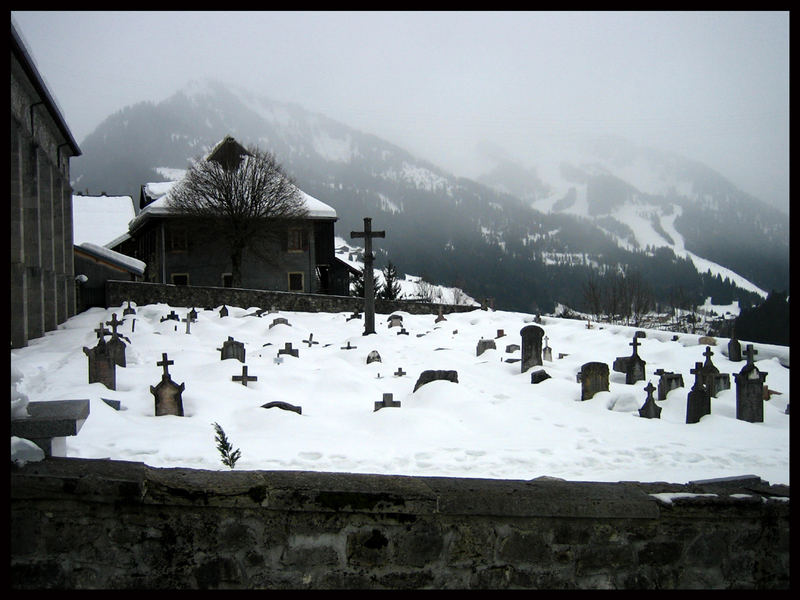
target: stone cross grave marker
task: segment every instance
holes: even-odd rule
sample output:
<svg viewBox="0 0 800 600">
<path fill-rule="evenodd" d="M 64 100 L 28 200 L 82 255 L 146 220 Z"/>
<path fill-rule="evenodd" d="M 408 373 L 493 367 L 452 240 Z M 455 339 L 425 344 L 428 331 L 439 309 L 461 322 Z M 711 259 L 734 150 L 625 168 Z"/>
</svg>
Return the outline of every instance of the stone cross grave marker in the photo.
<svg viewBox="0 0 800 600">
<path fill-rule="evenodd" d="M 736 419 L 750 422 L 763 422 L 763 410 L 764 384 L 767 374 L 760 371 L 754 364 L 754 354 L 758 354 L 749 343 L 745 352 L 747 363 L 738 374 L 734 374 L 736 385 Z"/>
<path fill-rule="evenodd" d="M 721 373 L 713 364 L 710 357 L 714 354 L 708 345 L 703 353 L 706 358 L 703 368 L 703 380 L 708 392 L 711 397 L 717 397 L 718 392 L 726 389 L 730 389 L 730 381 L 729 374 Z"/>
<path fill-rule="evenodd" d="M 125 320 L 117 320 L 116 313 L 112 313 L 112 320 L 105 322 L 106 325 L 110 325 L 112 327 L 111 338 L 108 343 L 109 352 L 118 366 L 125 367 L 126 363 L 125 351 L 126 345 L 122 340 L 130 341 L 130 340 L 118 332 L 118 328 Z"/>
<path fill-rule="evenodd" d="M 221 360 L 225 360 L 231 358 L 235 358 L 244 364 L 246 354 L 244 344 L 233 339 L 233 337 L 229 336 L 227 341 L 223 343 L 222 348 L 217 348 L 221 353 Z"/>
<path fill-rule="evenodd" d="M 317 345 L 320 343 L 318 342 L 313 340 L 313 333 L 309 333 L 309 339 L 307 340 L 303 340 L 303 342 L 307 344 L 310 349 L 313 345 Z"/>
<path fill-rule="evenodd" d="M 363 273 L 364 281 L 364 330 L 363 335 L 375 334 L 375 329 L 374 321 L 375 315 L 375 299 L 373 261 L 372 242 L 372 238 L 385 238 L 385 231 L 373 231 L 371 225 L 372 219 L 364 217 L 364 231 L 351 231 L 351 238 L 364 238 L 365 242 L 364 261 L 364 269 Z"/>
<path fill-rule="evenodd" d="M 703 379 L 703 365 L 699 362 L 695 362 L 695 368 L 690 370 L 690 373 L 695 375 L 695 380 L 687 398 L 686 424 L 697 423 L 705 415 L 711 413 L 710 404 L 710 396 Z"/>
<path fill-rule="evenodd" d="M 639 416 L 645 418 L 660 418 L 662 408 L 657 405 L 653 397 L 653 393 L 656 389 L 652 384 L 652 382 L 648 381 L 648 385 L 644 389 L 647 393 L 647 397 L 645 403 L 639 410 Z"/>
<path fill-rule="evenodd" d="M 174 364 L 174 361 L 168 360 L 167 353 L 162 353 L 162 360 L 155 363 L 163 368 L 163 372 L 161 382 L 155 386 L 150 386 L 150 392 L 154 395 L 155 409 L 155 416 L 173 415 L 176 416 L 184 416 L 182 401 L 182 393 L 185 388 L 184 383 L 176 384 L 171 378 L 168 371 L 168 366 Z"/>
<path fill-rule="evenodd" d="M 398 370 L 394 374 L 395 377 L 401 377 L 407 374 L 407 373 L 403 371 L 402 367 L 399 367 Z"/>
<path fill-rule="evenodd" d="M 198 314 L 194 307 L 192 307 L 188 314 L 189 318 L 194 322 L 197 320 Z"/>
<path fill-rule="evenodd" d="M 680 387 L 684 387 L 683 375 L 679 373 L 667 372 L 662 368 L 655 370 L 654 374 L 660 377 L 658 385 L 658 395 L 657 400 L 661 401 L 666 400 L 668 392 L 669 392 Z"/>
<path fill-rule="evenodd" d="M 191 333 L 190 329 L 190 325 L 192 321 L 192 319 L 188 313 L 187 316 L 183 319 L 180 321 L 185 322 L 186 326 L 185 334 L 189 334 Z"/>
<path fill-rule="evenodd" d="M 99 323 L 99 324 L 98 328 L 94 329 L 94 333 L 95 331 L 97 339 L 101 339 L 106 335 L 111 335 L 111 332 L 106 329 L 103 326 L 103 322 Z"/>
<path fill-rule="evenodd" d="M 631 385 L 641 380 L 645 380 L 645 367 L 646 363 L 638 356 L 638 347 L 639 345 L 638 336 L 634 336 L 633 340 L 629 343 L 633 348 L 633 354 L 629 357 L 620 357 L 616 358 L 613 364 L 614 371 L 618 372 L 625 373 L 626 377 L 626 384 Z"/>
<path fill-rule="evenodd" d="M 354 349 L 358 348 L 356 346 L 352 346 L 350 341 L 348 339 L 347 345 L 344 347 L 342 347 L 339 349 L 346 350 Z"/>
<path fill-rule="evenodd" d="M 521 369 L 523 373 L 533 366 L 539 366 L 543 364 L 541 355 L 542 347 L 542 338 L 544 334 L 544 330 L 536 325 L 529 325 L 520 329 L 520 334 L 522 339 L 521 348 L 522 352 Z"/>
<path fill-rule="evenodd" d="M 291 342 L 286 342 L 284 348 L 278 350 L 278 355 L 288 354 L 294 357 L 299 358 L 299 349 L 294 349 Z"/>
<path fill-rule="evenodd" d="M 398 333 L 397 331 L 397 335 L 409 335 L 409 333 L 405 328 L 401 326 L 401 329 Z"/>
<path fill-rule="evenodd" d="M 115 373 L 116 363 L 103 337 L 100 337 L 96 346 L 90 349 L 86 347 L 82 348 L 88 359 L 88 383 L 93 383 L 97 382 L 112 390 L 116 390 L 116 382 Z"/>
<path fill-rule="evenodd" d="M 240 382 L 243 386 L 247 387 L 247 383 L 250 381 L 257 381 L 257 376 L 252 376 L 248 375 L 248 368 L 245 364 L 242 367 L 242 375 L 236 375 L 232 376 L 232 381 L 236 381 Z"/>
<path fill-rule="evenodd" d="M 589 362 L 582 365 L 581 369 L 577 376 L 577 380 L 581 383 L 581 401 L 590 400 L 596 393 L 603 391 L 609 391 L 609 369 L 607 364 L 600 362 Z"/>
<path fill-rule="evenodd" d="M 552 348 L 549 347 L 548 342 L 548 338 L 545 334 L 544 339 L 543 357 L 544 361 L 552 362 Z"/>
</svg>

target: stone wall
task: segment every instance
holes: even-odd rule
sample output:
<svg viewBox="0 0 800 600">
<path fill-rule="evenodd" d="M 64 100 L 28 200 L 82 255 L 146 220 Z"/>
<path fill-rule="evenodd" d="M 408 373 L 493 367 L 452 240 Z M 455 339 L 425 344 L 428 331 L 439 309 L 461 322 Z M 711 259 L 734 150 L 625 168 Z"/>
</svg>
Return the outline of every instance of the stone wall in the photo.
<svg viewBox="0 0 800 600">
<path fill-rule="evenodd" d="M 138 305 L 165 303 L 171 306 L 212 308 L 224 305 L 244 308 L 257 307 L 267 309 L 274 307 L 278 310 L 305 312 L 364 312 L 364 299 L 352 296 L 340 296 L 248 289 L 216 287 L 180 286 L 165 284 L 111 280 L 106 282 L 106 307 L 120 306 L 130 301 Z M 376 313 L 387 314 L 396 311 L 403 311 L 412 314 L 437 314 L 440 306 L 444 314 L 455 312 L 468 312 L 479 308 L 475 306 L 436 304 L 405 300 L 387 301 L 376 299 L 375 306 Z"/>
<path fill-rule="evenodd" d="M 338 589 L 351 588 L 566 589 L 740 588 L 789 589 L 789 487 L 771 486 L 757 479 L 689 484 L 568 482 L 549 478 L 521 481 L 277 471 L 211 471 L 151 468 L 139 463 L 67 458 L 51 458 L 11 472 L 11 580 L 13 588 L 289 588 Z M 689 497 L 672 496 L 669 502 L 662 494 L 689 493 Z"/>
</svg>

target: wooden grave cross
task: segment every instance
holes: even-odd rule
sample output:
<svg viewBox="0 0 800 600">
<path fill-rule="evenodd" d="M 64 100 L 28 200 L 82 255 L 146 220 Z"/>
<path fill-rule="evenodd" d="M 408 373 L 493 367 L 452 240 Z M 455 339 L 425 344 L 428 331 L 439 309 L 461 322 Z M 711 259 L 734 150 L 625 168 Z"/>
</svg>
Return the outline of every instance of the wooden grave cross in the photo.
<svg viewBox="0 0 800 600">
<path fill-rule="evenodd" d="M 385 231 L 373 231 L 371 225 L 372 218 L 364 217 L 364 231 L 359 232 L 355 231 L 351 231 L 351 238 L 364 238 L 365 242 L 364 263 L 364 330 L 363 335 L 375 334 L 375 304 L 372 241 L 373 238 L 385 238 Z"/>
</svg>

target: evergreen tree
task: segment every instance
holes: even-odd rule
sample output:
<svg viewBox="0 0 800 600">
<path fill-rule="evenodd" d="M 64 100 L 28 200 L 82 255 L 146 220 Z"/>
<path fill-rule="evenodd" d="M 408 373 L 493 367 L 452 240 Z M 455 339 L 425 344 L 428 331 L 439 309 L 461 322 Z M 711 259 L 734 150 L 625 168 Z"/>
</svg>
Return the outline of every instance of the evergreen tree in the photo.
<svg viewBox="0 0 800 600">
<path fill-rule="evenodd" d="M 394 264 L 390 260 L 387 265 L 383 270 L 384 282 L 382 287 L 376 294 L 377 297 L 387 300 L 395 300 L 399 298 L 401 290 L 401 287 L 399 283 L 397 270 Z"/>
<path fill-rule="evenodd" d="M 217 442 L 217 448 L 222 458 L 222 463 L 233 469 L 241 454 L 239 448 L 232 452 L 232 446 L 228 441 L 224 431 L 220 425 L 216 423 L 213 423 L 216 433 L 215 441 Z"/>
</svg>

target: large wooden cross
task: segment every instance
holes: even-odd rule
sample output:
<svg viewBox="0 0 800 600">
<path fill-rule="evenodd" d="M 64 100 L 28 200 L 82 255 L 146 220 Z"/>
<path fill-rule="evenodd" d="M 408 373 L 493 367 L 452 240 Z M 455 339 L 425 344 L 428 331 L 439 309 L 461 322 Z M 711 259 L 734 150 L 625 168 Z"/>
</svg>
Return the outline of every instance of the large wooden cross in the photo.
<svg viewBox="0 0 800 600">
<path fill-rule="evenodd" d="M 372 218 L 364 218 L 364 231 L 358 232 L 355 231 L 351 232 L 351 238 L 364 238 L 365 242 L 364 263 L 364 312 L 365 316 L 364 323 L 364 331 L 363 335 L 374 334 L 375 330 L 374 326 L 375 304 L 373 263 L 372 242 L 372 238 L 385 238 L 385 231 L 372 231 L 371 224 Z"/>
</svg>

